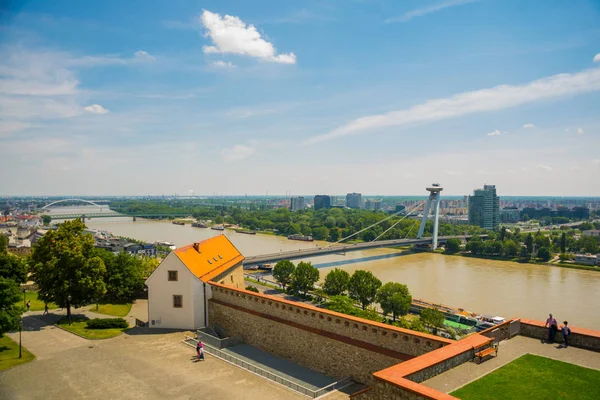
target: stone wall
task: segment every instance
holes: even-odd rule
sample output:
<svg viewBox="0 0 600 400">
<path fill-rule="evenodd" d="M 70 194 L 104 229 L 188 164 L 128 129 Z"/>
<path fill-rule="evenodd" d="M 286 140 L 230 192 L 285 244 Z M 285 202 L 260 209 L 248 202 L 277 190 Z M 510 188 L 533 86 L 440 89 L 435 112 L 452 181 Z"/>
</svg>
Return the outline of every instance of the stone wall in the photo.
<svg viewBox="0 0 600 400">
<path fill-rule="evenodd" d="M 569 346 L 577 347 L 593 351 L 600 352 L 600 332 L 588 329 L 575 327 L 570 327 L 571 331 L 571 335 L 569 337 Z M 548 328 L 544 328 L 544 322 L 532 320 L 521 319 L 521 335 L 542 340 L 546 340 L 548 335 Z M 564 342 L 560 329 L 563 325 L 559 323 L 559 329 L 555 337 L 555 342 L 560 344 Z"/>
<path fill-rule="evenodd" d="M 386 355 L 394 353 L 394 357 L 402 359 L 409 359 L 456 342 L 452 340 L 363 319 L 319 308 L 302 303 L 287 301 L 280 298 L 242 290 L 238 290 L 211 282 L 213 287 L 212 298 L 217 301 L 239 307 L 260 315 L 291 323 L 302 329 L 318 332 L 322 335 L 340 339 L 371 351 L 378 351 L 387 350 Z"/>
<path fill-rule="evenodd" d="M 244 342 L 280 357 L 291 360 L 296 363 L 335 378 L 340 379 L 350 375 L 356 381 L 364 383 L 373 383 L 373 373 L 379 370 L 401 362 L 403 360 L 376 352 L 366 350 L 343 342 L 301 329 L 289 324 L 284 321 L 280 322 L 233 307 L 228 304 L 219 302 L 213 298 L 209 303 L 209 320 L 211 324 L 217 324 L 231 337 L 239 338 Z"/>
</svg>

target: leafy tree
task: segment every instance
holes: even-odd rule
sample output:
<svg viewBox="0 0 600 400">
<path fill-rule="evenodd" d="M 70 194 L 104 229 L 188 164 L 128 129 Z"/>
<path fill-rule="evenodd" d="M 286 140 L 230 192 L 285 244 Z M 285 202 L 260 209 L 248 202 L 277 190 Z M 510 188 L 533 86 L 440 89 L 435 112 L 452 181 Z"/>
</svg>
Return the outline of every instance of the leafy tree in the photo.
<svg viewBox="0 0 600 400">
<path fill-rule="evenodd" d="M 378 290 L 382 285 L 381 281 L 377 278 L 369 271 L 357 270 L 352 275 L 349 282 L 348 287 L 349 296 L 353 299 L 361 303 L 363 310 L 374 301 Z"/>
<path fill-rule="evenodd" d="M 547 248 L 549 247 L 542 246 L 538 251 L 538 256 L 541 260 L 545 261 L 549 261 L 550 260 L 552 256 L 550 250 Z"/>
<path fill-rule="evenodd" d="M 285 291 L 287 285 L 292 281 L 292 275 L 296 267 L 291 261 L 287 260 L 278 261 L 273 269 L 273 276 L 275 280 L 279 282 Z"/>
<path fill-rule="evenodd" d="M 456 253 L 461 250 L 460 249 L 461 243 L 460 239 L 456 238 L 451 238 L 446 241 L 445 247 L 445 251 L 448 253 L 452 254 Z"/>
<path fill-rule="evenodd" d="M 129 301 L 144 288 L 144 279 L 141 259 L 125 252 L 121 252 L 116 256 L 109 252 L 105 251 L 109 257 L 104 259 L 106 270 L 104 280 L 106 287 L 106 293 L 104 298 L 119 301 Z"/>
<path fill-rule="evenodd" d="M 531 253 L 529 252 L 527 247 L 522 247 L 520 251 L 519 258 L 523 260 L 529 260 L 531 257 Z"/>
<path fill-rule="evenodd" d="M 504 241 L 507 232 L 506 227 L 502 226 L 501 231 L 500 229 L 499 239 L 500 241 Z"/>
<path fill-rule="evenodd" d="M 0 252 L 0 277 L 13 280 L 17 283 L 25 283 L 27 280 L 27 273 L 26 266 L 22 258 L 7 252 L 3 253 Z"/>
<path fill-rule="evenodd" d="M 312 229 L 312 234 L 315 239 L 320 240 L 325 240 L 328 238 L 329 234 L 329 230 L 324 226 L 319 226 L 321 227 L 316 227 Z"/>
<path fill-rule="evenodd" d="M 308 291 L 314 288 L 314 284 L 319 280 L 319 270 L 315 267 L 309 262 L 300 262 L 292 273 L 292 278 L 291 285 L 296 292 L 302 292 L 306 295 Z"/>
<path fill-rule="evenodd" d="M 566 251 L 566 242 L 567 244 L 566 238 L 566 234 L 564 231 L 561 235 L 560 242 L 560 249 L 561 253 L 565 253 Z"/>
<path fill-rule="evenodd" d="M 8 246 L 9 241 L 7 236 L 3 234 L 0 233 L 0 254 L 5 253 Z"/>
<path fill-rule="evenodd" d="M 582 235 L 576 244 L 577 250 L 583 251 L 587 253 L 596 254 L 600 252 L 600 247 L 598 241 L 595 237 L 589 236 L 584 236 Z"/>
<path fill-rule="evenodd" d="M 443 327 L 444 321 L 444 314 L 440 311 L 436 309 L 432 308 L 426 308 L 421 311 L 421 320 L 425 325 L 430 327 L 434 329 L 434 333 L 437 333 L 437 328 Z"/>
<path fill-rule="evenodd" d="M 398 315 L 402 316 L 407 314 L 410 308 L 412 301 L 412 297 L 407 286 L 403 284 L 392 282 L 388 282 L 379 288 L 377 292 L 376 299 L 380 305 L 385 316 L 392 313 L 393 321 L 395 321 Z"/>
<path fill-rule="evenodd" d="M 513 258 L 517 256 L 519 252 L 519 245 L 513 240 L 505 240 L 504 244 L 503 245 L 503 252 L 504 256 L 509 258 Z"/>
<path fill-rule="evenodd" d="M 359 309 L 354 306 L 354 301 L 346 296 L 338 295 L 336 296 L 332 296 L 329 300 L 327 307 L 327 309 L 338 312 L 350 315 L 357 315 L 359 310 Z"/>
<path fill-rule="evenodd" d="M 529 232 L 525 238 L 524 243 L 526 246 L 528 253 L 531 254 L 533 250 L 533 237 L 530 233 Z"/>
<path fill-rule="evenodd" d="M 156 269 L 160 263 L 160 262 L 157 258 L 145 256 L 141 258 L 141 273 L 143 278 L 145 279 L 149 277 Z"/>
<path fill-rule="evenodd" d="M 217 224 L 222 224 L 224 223 L 224 219 L 223 217 L 219 215 L 214 218 L 214 222 Z"/>
<path fill-rule="evenodd" d="M 410 320 L 409 329 L 420 332 L 427 332 L 423 324 L 423 321 L 418 317 L 417 317 Z"/>
<path fill-rule="evenodd" d="M 60 305 L 66 305 L 68 317 L 71 312 L 70 308 L 72 304 L 78 305 L 89 304 L 102 297 L 105 292 L 106 287 L 103 280 L 106 270 L 103 260 L 94 253 L 94 240 L 91 235 L 83 233 L 85 226 L 80 219 L 62 223 L 57 230 L 50 230 L 35 244 L 31 258 L 31 264 L 33 268 L 33 279 L 39 286 L 38 298 L 47 303 L 53 302 Z M 67 299 L 71 295 L 71 302 Z"/>
<path fill-rule="evenodd" d="M 4 333 L 12 331 L 18 328 L 20 319 L 23 309 L 21 306 L 17 305 L 21 297 L 19 286 L 15 281 L 0 276 L 0 337 L 3 337 Z"/>
<path fill-rule="evenodd" d="M 328 240 L 332 242 L 337 242 L 340 238 L 340 234 L 339 229 L 334 227 L 335 228 L 330 229 L 329 234 L 329 238 Z"/>
<path fill-rule="evenodd" d="M 42 221 L 45 226 L 49 225 L 52 220 L 52 217 L 48 215 L 41 215 Z"/>
<path fill-rule="evenodd" d="M 326 294 L 333 296 L 339 295 L 343 293 L 347 290 L 350 278 L 350 274 L 346 271 L 341 269 L 336 268 L 327 274 L 324 281 L 323 288 Z"/>
<path fill-rule="evenodd" d="M 478 240 L 471 240 L 467 242 L 465 249 L 473 254 L 477 255 L 481 255 L 483 252 L 484 246 L 482 241 Z"/>
</svg>

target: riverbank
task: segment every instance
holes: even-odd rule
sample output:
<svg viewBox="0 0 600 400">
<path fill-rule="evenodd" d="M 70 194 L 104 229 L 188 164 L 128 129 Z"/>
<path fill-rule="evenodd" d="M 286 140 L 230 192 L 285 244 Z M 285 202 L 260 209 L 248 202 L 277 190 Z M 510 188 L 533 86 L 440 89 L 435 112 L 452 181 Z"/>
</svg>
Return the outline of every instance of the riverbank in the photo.
<svg viewBox="0 0 600 400">
<path fill-rule="evenodd" d="M 552 267 L 558 267 L 574 269 L 600 272 L 600 267 L 577 264 L 573 264 L 560 262 L 556 263 L 541 261 L 524 260 L 519 258 L 508 258 L 497 256 L 493 256 L 475 255 L 468 253 L 447 253 L 443 251 L 435 251 L 434 253 L 441 254 L 447 256 L 453 256 L 488 260 L 506 262 Z"/>
</svg>

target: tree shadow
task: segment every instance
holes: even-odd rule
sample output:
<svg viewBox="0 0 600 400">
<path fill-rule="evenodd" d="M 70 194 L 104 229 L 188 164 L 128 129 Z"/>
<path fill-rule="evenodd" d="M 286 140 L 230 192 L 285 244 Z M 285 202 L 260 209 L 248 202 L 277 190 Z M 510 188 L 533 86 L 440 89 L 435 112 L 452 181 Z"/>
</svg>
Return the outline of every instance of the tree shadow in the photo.
<svg viewBox="0 0 600 400">
<path fill-rule="evenodd" d="M 1 348 L 0 346 L 0 353 L 4 351 L 10 350 L 10 348 L 6 346 L 2 346 Z"/>
<path fill-rule="evenodd" d="M 190 332 L 190 329 L 182 329 L 160 328 L 156 328 L 142 327 L 136 326 L 124 332 L 125 334 L 133 336 L 148 335 L 160 335 L 172 333 L 181 333 Z"/>
</svg>

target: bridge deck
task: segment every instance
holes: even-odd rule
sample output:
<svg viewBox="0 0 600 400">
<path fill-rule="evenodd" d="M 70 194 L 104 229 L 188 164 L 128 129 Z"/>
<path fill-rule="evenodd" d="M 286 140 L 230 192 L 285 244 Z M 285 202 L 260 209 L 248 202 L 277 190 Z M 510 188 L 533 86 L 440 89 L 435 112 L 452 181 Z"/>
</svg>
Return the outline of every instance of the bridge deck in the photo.
<svg viewBox="0 0 600 400">
<path fill-rule="evenodd" d="M 319 247 L 308 249 L 303 249 L 295 251 L 289 251 L 246 257 L 244 261 L 244 265 L 253 265 L 274 262 L 282 260 L 288 260 L 346 252 L 376 248 L 407 245 L 430 244 L 432 240 L 431 238 L 425 238 L 421 239 L 399 239 L 362 243 L 350 245 L 335 244 L 324 247 Z M 439 242 L 444 242 L 451 238 L 466 239 L 471 236 L 449 236 L 437 238 Z"/>
</svg>

